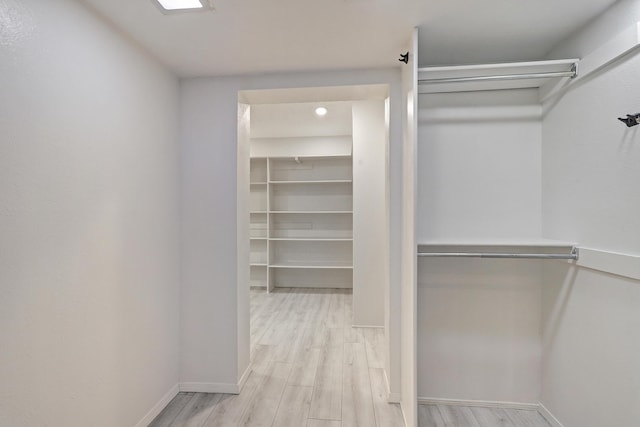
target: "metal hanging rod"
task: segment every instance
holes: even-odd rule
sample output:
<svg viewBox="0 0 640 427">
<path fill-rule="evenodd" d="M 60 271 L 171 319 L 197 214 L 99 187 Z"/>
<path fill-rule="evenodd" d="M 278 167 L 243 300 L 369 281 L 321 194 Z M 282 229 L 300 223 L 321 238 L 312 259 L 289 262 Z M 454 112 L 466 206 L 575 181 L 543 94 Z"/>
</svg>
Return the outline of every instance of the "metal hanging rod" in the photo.
<svg viewBox="0 0 640 427">
<path fill-rule="evenodd" d="M 417 257 L 431 257 L 454 258 L 482 258 L 505 259 L 555 259 L 578 260 L 579 255 L 578 250 L 575 246 L 570 253 L 496 253 L 470 252 L 418 252 Z"/>
<path fill-rule="evenodd" d="M 418 84 L 432 84 L 455 83 L 490 81 L 501 81 L 520 80 L 531 79 L 554 78 L 559 78 L 564 77 L 575 78 L 577 75 L 577 68 L 574 64 L 570 71 L 547 72 L 535 73 L 514 74 L 481 76 L 447 78 L 425 79 L 419 79 Z"/>
</svg>

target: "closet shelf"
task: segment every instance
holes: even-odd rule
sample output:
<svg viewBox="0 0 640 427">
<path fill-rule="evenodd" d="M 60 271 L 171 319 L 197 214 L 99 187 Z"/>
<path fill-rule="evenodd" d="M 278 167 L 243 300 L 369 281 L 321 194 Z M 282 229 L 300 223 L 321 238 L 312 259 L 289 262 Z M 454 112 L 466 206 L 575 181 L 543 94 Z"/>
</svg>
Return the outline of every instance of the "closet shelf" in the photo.
<svg viewBox="0 0 640 427">
<path fill-rule="evenodd" d="M 272 160 L 293 160 L 297 159 L 302 160 L 311 160 L 334 159 L 351 159 L 353 155 L 349 154 L 337 154 L 333 155 L 303 155 L 295 156 L 291 155 L 283 156 L 269 156 L 268 158 Z"/>
<path fill-rule="evenodd" d="M 318 264 L 308 263 L 304 264 L 288 263 L 284 263 L 280 262 L 278 263 L 270 264 L 269 267 L 271 268 L 286 269 L 346 269 L 352 269 L 354 265 L 348 264 L 342 264 L 336 263 L 328 264 L 316 263 Z"/>
<path fill-rule="evenodd" d="M 321 211 L 315 210 L 317 211 L 269 211 L 270 214 L 351 214 L 354 212 L 350 210 L 348 211 Z"/>
<path fill-rule="evenodd" d="M 268 183 L 278 185 L 285 184 L 294 184 L 298 185 L 303 184 L 352 184 L 353 180 L 299 180 L 295 181 L 291 180 L 273 180 Z"/>
<path fill-rule="evenodd" d="M 418 68 L 418 84 L 420 93 L 443 93 L 524 88 L 539 88 L 548 82 L 554 80 L 559 81 L 563 79 L 568 80 L 577 76 L 579 59 L 566 59 L 560 60 L 489 64 Z"/>
<path fill-rule="evenodd" d="M 307 242 L 353 242 L 353 238 L 315 238 L 312 237 L 308 238 L 269 238 L 270 241 L 286 241 Z"/>
<path fill-rule="evenodd" d="M 250 266 L 253 267 L 267 267 L 267 263 L 250 263 Z"/>
<path fill-rule="evenodd" d="M 571 243 L 551 240 L 535 239 L 534 240 L 512 241 L 507 240 L 481 241 L 432 241 L 419 243 L 417 249 L 417 257 L 462 258 L 481 258 L 546 259 L 561 259 L 574 260 L 578 259 L 578 251 L 575 243 Z"/>
</svg>

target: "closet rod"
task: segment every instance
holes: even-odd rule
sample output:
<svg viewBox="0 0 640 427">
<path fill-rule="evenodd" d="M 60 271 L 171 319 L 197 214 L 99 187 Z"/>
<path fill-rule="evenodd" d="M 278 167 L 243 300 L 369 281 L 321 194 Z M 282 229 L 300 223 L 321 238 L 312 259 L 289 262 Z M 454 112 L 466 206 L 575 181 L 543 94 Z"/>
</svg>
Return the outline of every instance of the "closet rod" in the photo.
<svg viewBox="0 0 640 427">
<path fill-rule="evenodd" d="M 570 254 L 546 253 L 548 254 L 536 253 L 477 253 L 437 252 L 418 252 L 417 257 L 432 257 L 455 258 L 483 258 L 506 259 L 555 259 L 578 260 L 578 252 L 577 248 L 573 248 Z"/>
<path fill-rule="evenodd" d="M 551 78 L 568 77 L 573 78 L 577 76 L 577 71 L 575 68 L 570 71 L 551 72 L 518 74 L 502 75 L 479 76 L 447 78 L 427 79 L 419 79 L 417 84 L 431 84 L 454 83 L 476 82 L 483 81 L 502 81 L 517 80 L 532 79 Z"/>
</svg>

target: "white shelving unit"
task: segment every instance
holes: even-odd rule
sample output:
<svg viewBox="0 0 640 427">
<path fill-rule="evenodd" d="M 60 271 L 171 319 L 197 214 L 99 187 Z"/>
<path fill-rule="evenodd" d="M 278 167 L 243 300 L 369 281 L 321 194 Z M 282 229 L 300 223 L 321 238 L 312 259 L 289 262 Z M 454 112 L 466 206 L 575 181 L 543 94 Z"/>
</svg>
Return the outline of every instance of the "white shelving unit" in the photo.
<svg viewBox="0 0 640 427">
<path fill-rule="evenodd" d="M 352 157 L 345 155 L 332 156 L 301 156 L 258 158 L 251 158 L 251 286 L 266 287 L 269 291 L 276 287 L 330 287 L 351 288 L 353 284 L 353 223 Z"/>
<path fill-rule="evenodd" d="M 269 243 L 268 238 L 268 212 L 269 208 L 268 203 L 268 160 L 264 158 L 252 158 L 250 161 L 250 286 L 254 287 L 267 288 L 269 283 L 268 252 Z"/>
</svg>

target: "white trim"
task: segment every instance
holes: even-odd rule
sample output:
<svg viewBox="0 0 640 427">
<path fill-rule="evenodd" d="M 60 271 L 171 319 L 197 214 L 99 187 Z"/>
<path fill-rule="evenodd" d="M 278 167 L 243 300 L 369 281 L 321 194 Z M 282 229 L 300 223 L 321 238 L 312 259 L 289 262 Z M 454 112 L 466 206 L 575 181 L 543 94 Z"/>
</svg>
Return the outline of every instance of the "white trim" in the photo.
<svg viewBox="0 0 640 427">
<path fill-rule="evenodd" d="M 400 393 L 396 392 L 389 392 L 388 395 L 387 399 L 387 403 L 390 403 L 397 404 L 401 403 L 401 397 Z"/>
<path fill-rule="evenodd" d="M 384 329 L 384 326 L 363 325 L 360 325 L 352 324 L 352 328 L 362 328 L 379 329 Z"/>
<path fill-rule="evenodd" d="M 552 427 L 565 427 L 559 421 L 558 419 L 554 417 L 552 413 L 540 402 L 538 411 Z"/>
<path fill-rule="evenodd" d="M 179 384 L 180 392 L 212 393 L 233 394 L 239 394 L 239 384 L 219 383 L 204 383 L 188 382 Z"/>
<path fill-rule="evenodd" d="M 566 88 L 600 70 L 637 51 L 640 46 L 640 22 L 637 22 L 620 32 L 620 33 L 580 60 L 579 65 L 579 71 L 577 77 L 570 81 L 562 81 L 558 83 L 551 82 L 541 87 L 540 95 L 540 100 L 544 101 L 558 94 Z"/>
<path fill-rule="evenodd" d="M 179 384 L 175 384 L 152 408 L 134 427 L 147 427 L 160 413 L 179 392 L 180 390 Z"/>
<path fill-rule="evenodd" d="M 387 396 L 387 402 L 390 403 L 400 403 L 401 401 L 401 396 L 399 392 L 391 392 L 390 385 L 387 372 L 386 369 L 383 369 L 383 375 L 385 383 L 386 390 Z"/>
<path fill-rule="evenodd" d="M 640 21 L 626 28 L 616 36 L 582 59 L 580 63 L 580 73 L 576 81 L 586 77 L 606 66 L 622 58 L 633 51 L 636 48 L 640 46 Z"/>
<path fill-rule="evenodd" d="M 492 401 L 470 400 L 448 399 L 436 398 L 418 397 L 418 404 L 438 404 L 452 406 L 482 407 L 491 408 L 517 409 L 530 410 L 539 410 L 539 403 L 524 403 L 514 402 Z"/>
<path fill-rule="evenodd" d="M 636 255 L 612 252 L 589 248 L 579 247 L 579 259 L 575 264 L 579 266 L 625 277 L 640 280 L 640 255 Z"/>
<path fill-rule="evenodd" d="M 252 364 L 250 363 L 241 377 L 238 383 L 238 391 L 240 392 L 244 386 L 251 372 L 252 368 Z"/>
</svg>

